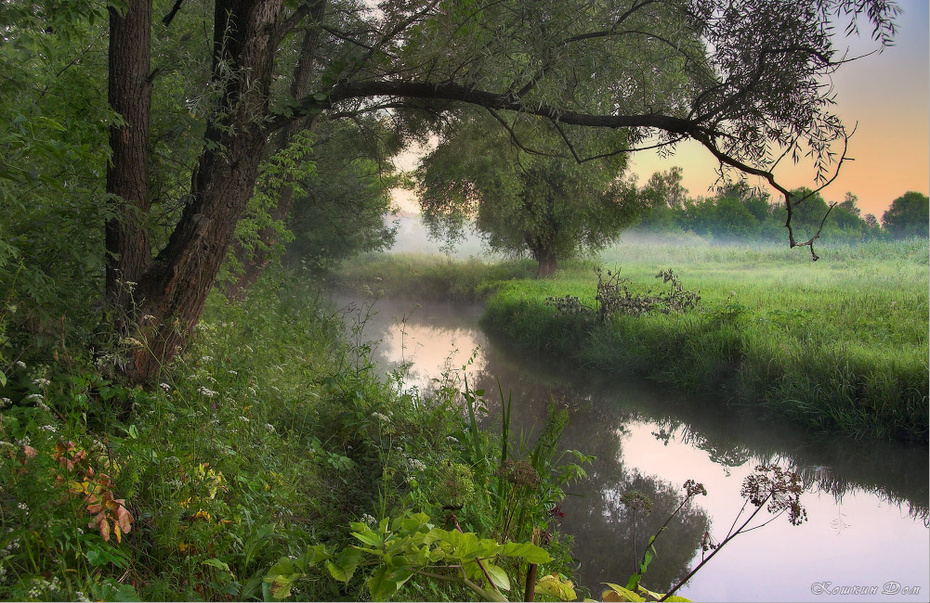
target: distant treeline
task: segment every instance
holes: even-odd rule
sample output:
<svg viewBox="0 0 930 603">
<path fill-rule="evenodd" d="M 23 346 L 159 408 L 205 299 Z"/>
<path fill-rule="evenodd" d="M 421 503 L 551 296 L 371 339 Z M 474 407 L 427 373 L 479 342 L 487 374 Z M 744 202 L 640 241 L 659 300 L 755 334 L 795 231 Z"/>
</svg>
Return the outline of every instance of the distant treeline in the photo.
<svg viewBox="0 0 930 603">
<path fill-rule="evenodd" d="M 779 240 L 784 239 L 787 211 L 783 203 L 774 203 L 767 193 L 741 182 L 720 189 L 715 196 L 704 198 L 690 198 L 681 184 L 681 168 L 672 168 L 669 172 L 656 172 L 639 192 L 642 209 L 634 228 L 641 231 L 664 233 L 690 233 L 718 240 L 748 239 Z M 818 193 L 811 194 L 811 189 L 802 188 L 791 191 L 795 200 L 811 195 L 793 209 L 792 224 L 797 240 L 806 240 L 815 234 L 826 216 L 821 236 L 824 240 L 851 242 L 887 238 L 927 237 L 930 218 L 930 199 L 922 193 L 909 192 L 894 200 L 880 220 L 873 214 L 863 214 L 857 205 L 858 199 L 853 193 L 846 193 L 844 200 L 833 207 Z"/>
</svg>

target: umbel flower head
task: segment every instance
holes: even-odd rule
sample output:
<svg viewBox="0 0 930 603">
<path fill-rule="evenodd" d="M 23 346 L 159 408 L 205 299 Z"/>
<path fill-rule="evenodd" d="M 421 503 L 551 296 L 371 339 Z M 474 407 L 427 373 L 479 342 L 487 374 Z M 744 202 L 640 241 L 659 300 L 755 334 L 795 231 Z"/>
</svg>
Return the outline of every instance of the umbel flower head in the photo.
<svg viewBox="0 0 930 603">
<path fill-rule="evenodd" d="M 755 472 L 744 479 L 740 494 L 758 508 L 767 503 L 767 510 L 773 514 L 778 514 L 787 510 L 790 522 L 794 525 L 798 525 L 807 520 L 807 512 L 800 503 L 800 495 L 803 490 L 800 476 L 796 473 L 786 470 L 774 465 L 763 464 L 756 467 Z"/>
</svg>

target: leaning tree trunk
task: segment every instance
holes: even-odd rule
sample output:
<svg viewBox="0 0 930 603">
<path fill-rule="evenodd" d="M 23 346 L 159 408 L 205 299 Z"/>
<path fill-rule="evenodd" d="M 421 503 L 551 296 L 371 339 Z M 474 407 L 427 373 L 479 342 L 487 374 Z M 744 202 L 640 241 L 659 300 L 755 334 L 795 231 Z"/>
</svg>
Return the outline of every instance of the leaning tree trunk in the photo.
<svg viewBox="0 0 930 603">
<path fill-rule="evenodd" d="M 152 0 L 133 0 L 123 15 L 113 8 L 109 9 L 110 30 L 108 100 L 112 108 L 121 118 L 121 123 L 110 127 L 111 159 L 107 167 L 106 181 L 109 215 L 105 228 L 106 263 L 106 289 L 108 305 L 115 310 L 119 323 L 132 322 L 132 317 L 126 313 L 131 304 L 131 283 L 137 283 L 149 265 L 151 254 L 149 239 L 141 218 L 149 208 L 148 172 L 149 123 L 151 100 L 150 55 Z"/>
<path fill-rule="evenodd" d="M 215 5 L 213 85 L 222 90 L 213 118 L 208 125 L 196 175 L 192 183 L 192 201 L 186 208 L 168 243 L 139 278 L 134 297 L 133 315 L 137 317 L 135 339 L 141 344 L 129 350 L 129 360 L 122 370 L 126 377 L 136 384 L 156 379 L 162 367 L 183 348 L 200 315 L 231 241 L 236 225 L 252 193 L 267 137 L 261 118 L 266 114 L 275 53 L 279 40 L 280 17 L 283 0 L 217 0 Z"/>
</svg>

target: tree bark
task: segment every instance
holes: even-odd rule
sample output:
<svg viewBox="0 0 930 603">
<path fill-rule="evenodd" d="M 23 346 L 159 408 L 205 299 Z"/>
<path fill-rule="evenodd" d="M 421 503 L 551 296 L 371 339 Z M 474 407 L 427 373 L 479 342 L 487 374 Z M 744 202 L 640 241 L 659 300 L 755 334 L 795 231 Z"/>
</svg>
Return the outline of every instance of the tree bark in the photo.
<svg viewBox="0 0 930 603">
<path fill-rule="evenodd" d="M 268 227 L 257 234 L 264 247 L 250 252 L 241 245 L 235 243 L 232 250 L 242 266 L 242 272 L 234 282 L 225 287 L 225 293 L 229 298 L 239 300 L 244 299 L 248 290 L 261 276 L 271 262 L 272 249 L 276 243 L 276 232 L 274 228 Z M 290 92 L 292 98 L 302 98 L 310 93 L 310 78 L 319 42 L 321 29 L 312 25 L 319 22 L 325 10 L 327 0 L 316 0 L 310 11 L 311 26 L 306 29 L 303 37 L 298 61 L 295 67 Z M 285 149 L 299 130 L 310 126 L 313 116 L 289 123 L 280 130 L 275 138 L 272 153 Z M 293 189 L 289 186 L 284 186 L 280 192 L 276 205 L 269 210 L 270 218 L 275 221 L 285 221 L 293 206 Z"/>
<path fill-rule="evenodd" d="M 133 383 L 152 382 L 160 371 L 184 346 L 200 315 L 232 239 L 236 225 L 252 193 L 260 162 L 265 152 L 267 132 L 262 118 L 266 115 L 275 54 L 278 46 L 282 0 L 216 0 L 215 11 L 213 86 L 222 91 L 212 117 L 207 127 L 203 149 L 192 185 L 192 201 L 186 208 L 168 243 L 138 280 L 135 297 L 138 306 L 136 338 L 142 345 L 129 349 L 129 359 L 121 371 Z"/>
<path fill-rule="evenodd" d="M 149 122 L 151 101 L 150 60 L 152 0 L 132 0 L 123 16 L 114 7 L 109 9 L 110 28 L 108 102 L 123 121 L 110 127 L 111 160 L 107 167 L 106 189 L 110 214 L 105 226 L 106 268 L 106 297 L 110 307 L 119 309 L 120 320 L 132 318 L 124 313 L 131 310 L 131 283 L 137 283 L 151 262 L 151 249 L 148 235 L 142 219 L 149 208 L 148 173 Z"/>
<path fill-rule="evenodd" d="M 553 275 L 557 269 L 557 258 L 554 252 L 547 250 L 545 250 L 537 256 L 538 266 L 537 278 L 546 278 Z"/>
</svg>

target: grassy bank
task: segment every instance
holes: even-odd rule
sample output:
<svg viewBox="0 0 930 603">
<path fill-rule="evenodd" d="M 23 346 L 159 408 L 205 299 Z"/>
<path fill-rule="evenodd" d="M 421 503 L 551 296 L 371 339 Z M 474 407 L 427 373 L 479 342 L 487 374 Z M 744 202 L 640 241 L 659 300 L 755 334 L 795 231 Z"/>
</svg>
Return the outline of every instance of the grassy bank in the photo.
<svg viewBox="0 0 930 603">
<path fill-rule="evenodd" d="M 429 400 L 400 393 L 374 376 L 364 350 L 345 344 L 342 324 L 316 292 L 291 276 L 263 282 L 242 305 L 229 304 L 219 296 L 211 297 L 192 349 L 162 375 L 159 385 L 150 391 L 120 387 L 106 375 L 119 358 L 112 354 L 90 359 L 71 349 L 58 348 L 55 363 L 17 362 L 4 369 L 9 380 L 0 392 L 0 599 L 11 600 L 248 600 L 286 594 L 281 579 L 297 600 L 368 600 L 373 579 L 382 589 L 401 588 L 395 597 L 405 600 L 456 600 L 469 596 L 460 584 L 415 576 L 401 583 L 364 560 L 337 581 L 332 568 L 280 577 L 280 568 L 312 551 L 335 550 L 357 541 L 350 532 L 378 528 L 378 520 L 418 512 L 440 527 L 449 513 L 441 507 L 454 504 L 463 530 L 508 539 L 528 539 L 533 527 L 547 529 L 547 511 L 559 492 L 547 466 L 539 465 L 537 487 L 527 489 L 511 509 L 521 509 L 522 523 L 501 528 L 503 502 L 515 487 L 502 478 L 499 440 L 475 430 L 448 387 Z M 562 571 L 567 563 L 566 543 L 555 534 L 548 548 L 553 558 L 544 571 Z M 526 565 L 504 566 L 515 581 Z M 345 569 L 344 557 L 334 565 Z"/>
<path fill-rule="evenodd" d="M 715 394 L 728 403 L 756 404 L 767 412 L 816 430 L 845 433 L 855 437 L 928 441 L 928 247 L 926 239 L 821 249 L 824 258 L 814 264 L 806 251 L 774 247 L 714 246 L 695 241 L 682 245 L 636 243 L 616 246 L 597 259 L 566 264 L 554 279 L 541 281 L 519 276 L 519 264 L 487 266 L 482 279 L 478 263 L 465 268 L 439 262 L 448 287 L 457 286 L 460 273 L 469 272 L 468 282 L 481 282 L 474 296 L 487 295 L 485 326 L 528 349 L 608 370 L 644 375 L 684 389 Z M 702 300 L 696 309 L 678 314 L 613 315 L 604 325 L 596 324 L 596 278 L 592 269 L 599 265 L 620 270 L 632 292 L 660 291 L 663 284 L 653 278 L 659 270 L 672 267 L 686 289 L 699 291 Z M 382 277 L 379 283 L 404 282 L 404 273 L 414 273 L 415 258 L 388 258 L 353 268 L 356 282 Z M 592 311 L 569 315 L 559 313 L 546 297 L 575 296 Z M 443 290 L 443 280 L 434 277 L 432 296 Z M 509 280 L 495 280 L 492 274 L 510 270 Z M 409 265 L 401 271 L 384 270 L 389 265 Z M 408 288 L 415 293 L 427 284 Z M 381 286 L 402 290 L 398 284 Z"/>
</svg>

